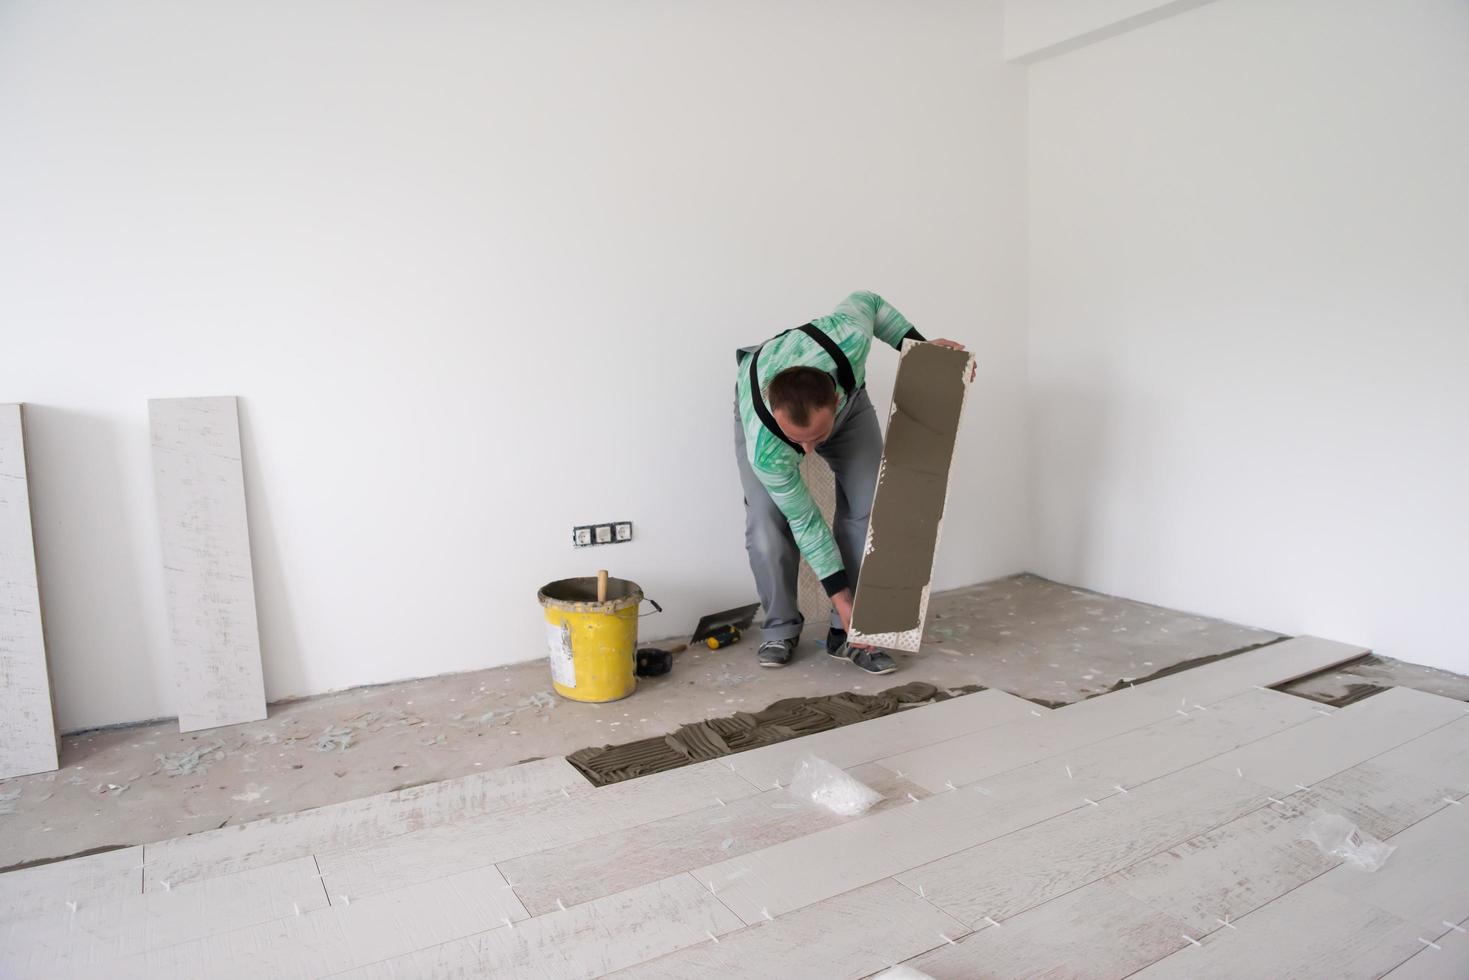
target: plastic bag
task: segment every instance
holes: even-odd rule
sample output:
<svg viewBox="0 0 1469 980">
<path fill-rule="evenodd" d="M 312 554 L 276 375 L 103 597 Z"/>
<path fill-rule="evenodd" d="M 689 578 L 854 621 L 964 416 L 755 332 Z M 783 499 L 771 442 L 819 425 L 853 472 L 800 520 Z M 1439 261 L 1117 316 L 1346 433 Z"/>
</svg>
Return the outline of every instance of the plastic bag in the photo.
<svg viewBox="0 0 1469 980">
<path fill-rule="evenodd" d="M 883 799 L 881 795 L 830 762 L 808 754 L 797 762 L 789 789 L 796 796 L 813 802 L 843 816 L 858 816 Z"/>
<path fill-rule="evenodd" d="M 1327 855 L 1339 857 L 1353 867 L 1369 872 L 1379 869 L 1396 848 L 1363 831 L 1344 816 L 1318 809 L 1312 811 L 1305 839 L 1313 843 Z"/>
</svg>

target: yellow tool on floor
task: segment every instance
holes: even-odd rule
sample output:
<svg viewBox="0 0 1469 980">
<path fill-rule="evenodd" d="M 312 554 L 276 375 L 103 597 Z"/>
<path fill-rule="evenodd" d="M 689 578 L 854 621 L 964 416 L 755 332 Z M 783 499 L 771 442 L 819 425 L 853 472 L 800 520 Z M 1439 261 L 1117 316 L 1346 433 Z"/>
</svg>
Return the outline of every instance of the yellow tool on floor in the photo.
<svg viewBox="0 0 1469 980">
<path fill-rule="evenodd" d="M 723 627 L 704 640 L 709 649 L 715 650 L 738 643 L 742 636 L 740 629 L 731 625 Z"/>
</svg>

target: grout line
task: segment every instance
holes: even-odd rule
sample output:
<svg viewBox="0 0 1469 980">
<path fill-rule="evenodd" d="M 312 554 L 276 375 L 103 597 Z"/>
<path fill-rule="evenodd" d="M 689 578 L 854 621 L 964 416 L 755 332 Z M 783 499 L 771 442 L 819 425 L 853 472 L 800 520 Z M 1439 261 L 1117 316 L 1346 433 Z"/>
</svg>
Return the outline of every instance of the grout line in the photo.
<svg viewBox="0 0 1469 980">
<path fill-rule="evenodd" d="M 313 852 L 312 857 L 315 868 L 316 866 L 317 879 L 322 888 L 327 901 L 328 908 L 332 905 L 331 897 L 326 885 L 325 878 L 320 868 L 317 856 Z"/>
<path fill-rule="evenodd" d="M 1380 975 L 1386 980 L 1394 972 L 1416 958 L 1430 952 L 1429 947 L 1424 946 Z M 1448 920 L 1444 920 L 1444 928 L 1442 932 L 1434 937 L 1435 941 L 1440 940 L 1456 932 L 1461 931 L 1469 920 L 1469 915 L 1457 921 L 1457 928 L 1450 924 Z"/>
</svg>

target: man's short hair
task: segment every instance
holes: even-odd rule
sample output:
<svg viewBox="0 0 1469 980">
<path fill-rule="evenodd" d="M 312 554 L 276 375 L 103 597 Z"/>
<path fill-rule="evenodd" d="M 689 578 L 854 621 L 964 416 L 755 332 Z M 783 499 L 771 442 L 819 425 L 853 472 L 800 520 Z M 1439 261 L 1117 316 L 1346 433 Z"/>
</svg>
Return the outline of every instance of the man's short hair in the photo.
<svg viewBox="0 0 1469 980">
<path fill-rule="evenodd" d="M 769 381 L 766 387 L 766 399 L 772 411 L 784 410 L 795 425 L 802 426 L 809 424 L 811 413 L 829 407 L 834 409 L 838 403 L 835 383 L 829 374 L 813 367 L 797 366 L 782 371 Z"/>
</svg>

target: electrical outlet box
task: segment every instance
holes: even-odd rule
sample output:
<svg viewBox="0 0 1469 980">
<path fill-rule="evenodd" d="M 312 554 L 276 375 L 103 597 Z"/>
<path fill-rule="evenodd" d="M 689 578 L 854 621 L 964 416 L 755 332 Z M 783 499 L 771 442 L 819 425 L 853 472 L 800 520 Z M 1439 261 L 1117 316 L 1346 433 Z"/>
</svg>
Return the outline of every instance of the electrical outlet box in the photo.
<svg viewBox="0 0 1469 980">
<path fill-rule="evenodd" d="M 588 525 L 582 525 L 573 527 L 573 546 L 579 548 L 605 544 L 620 543 L 632 540 L 632 521 L 620 521 Z"/>
</svg>

